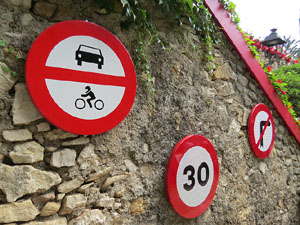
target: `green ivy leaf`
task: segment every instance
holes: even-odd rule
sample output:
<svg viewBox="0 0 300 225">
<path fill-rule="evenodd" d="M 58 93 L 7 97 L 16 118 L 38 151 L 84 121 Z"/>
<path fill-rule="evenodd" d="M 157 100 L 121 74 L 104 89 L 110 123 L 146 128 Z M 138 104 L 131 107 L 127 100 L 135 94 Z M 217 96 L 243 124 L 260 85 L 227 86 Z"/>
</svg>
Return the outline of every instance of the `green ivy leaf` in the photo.
<svg viewBox="0 0 300 225">
<path fill-rule="evenodd" d="M 0 47 L 5 47 L 6 44 L 5 43 L 3 40 L 0 40 Z"/>
<path fill-rule="evenodd" d="M 4 65 L 1 66 L 1 67 L 4 72 L 9 73 L 11 72 L 10 68 L 8 66 Z"/>
</svg>

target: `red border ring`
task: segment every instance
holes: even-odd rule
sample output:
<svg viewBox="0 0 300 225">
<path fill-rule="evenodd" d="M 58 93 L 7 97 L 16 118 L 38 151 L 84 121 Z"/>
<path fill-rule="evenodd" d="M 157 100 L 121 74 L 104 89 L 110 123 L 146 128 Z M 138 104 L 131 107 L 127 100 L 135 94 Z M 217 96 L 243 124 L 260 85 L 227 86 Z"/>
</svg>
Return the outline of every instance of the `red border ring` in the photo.
<svg viewBox="0 0 300 225">
<path fill-rule="evenodd" d="M 172 152 L 168 161 L 166 169 L 165 181 L 166 189 L 166 193 L 169 201 L 171 205 L 178 214 L 186 218 L 194 218 L 201 215 L 210 205 L 214 197 L 217 187 L 219 176 L 219 165 L 217 155 L 215 150 L 212 144 L 205 137 L 198 135 L 191 135 L 187 136 L 177 143 Z M 213 163 L 214 171 L 214 176 L 212 186 L 210 192 L 204 202 L 199 205 L 195 207 L 191 207 L 186 205 L 180 198 L 177 188 L 176 181 L 177 172 L 179 165 L 182 158 L 187 151 L 194 146 L 200 146 L 206 149 L 210 155 Z"/>
</svg>

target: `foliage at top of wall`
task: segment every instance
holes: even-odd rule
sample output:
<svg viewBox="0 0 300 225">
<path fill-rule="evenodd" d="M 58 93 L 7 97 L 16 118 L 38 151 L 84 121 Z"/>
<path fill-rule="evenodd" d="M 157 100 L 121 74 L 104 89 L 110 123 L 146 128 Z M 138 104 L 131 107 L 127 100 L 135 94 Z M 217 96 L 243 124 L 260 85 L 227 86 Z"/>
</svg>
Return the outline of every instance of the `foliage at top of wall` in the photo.
<svg viewBox="0 0 300 225">
<path fill-rule="evenodd" d="M 113 10 L 115 1 L 120 1 L 123 8 L 122 13 L 125 18 L 120 25 L 122 29 L 126 29 L 132 26 L 137 32 L 137 41 L 135 45 L 136 57 L 136 66 L 143 66 L 145 74 L 147 75 L 148 84 L 153 97 L 155 91 L 152 78 L 149 60 L 147 52 L 147 47 L 153 42 L 159 43 L 162 49 L 167 49 L 164 40 L 159 35 L 158 29 L 152 19 L 152 15 L 149 11 L 149 1 L 143 0 L 117 0 L 113 1 L 109 0 L 93 0 L 97 3 L 109 13 Z M 204 50 L 204 54 L 203 59 L 212 60 L 213 56 L 211 49 L 213 44 L 223 42 L 219 34 L 219 28 L 215 23 L 208 9 L 204 5 L 202 0 L 153 0 L 150 4 L 153 4 L 162 10 L 168 19 L 173 20 L 178 22 L 178 26 L 189 23 L 194 30 L 200 41 L 204 42 L 206 47 Z M 154 107 L 154 99 L 152 96 L 152 104 Z"/>
<path fill-rule="evenodd" d="M 212 43 L 216 43 L 220 42 L 220 38 L 217 34 L 219 30 L 212 18 L 212 16 L 208 10 L 204 5 L 202 0 L 153 0 L 152 2 L 162 10 L 166 14 L 166 18 L 174 19 L 178 21 L 178 25 L 181 25 L 186 22 L 189 22 L 194 29 L 196 33 L 201 41 L 205 41 L 208 47 L 211 47 Z M 151 19 L 151 15 L 147 9 L 147 4 L 149 4 L 149 1 L 143 0 L 120 0 L 123 7 L 123 15 L 128 18 L 120 24 L 122 28 L 126 28 L 131 25 L 135 28 L 139 29 L 139 32 L 148 34 L 153 35 L 156 31 L 157 28 Z M 115 1 L 107 0 L 93 0 L 101 6 L 99 7 L 105 8 L 108 13 L 112 11 L 114 7 Z"/>
<path fill-rule="evenodd" d="M 299 75 L 294 72 L 292 74 L 291 70 L 288 75 L 284 73 L 290 69 L 293 71 L 290 67 L 285 67 L 277 72 L 273 72 L 271 67 L 268 65 L 264 65 L 261 61 L 259 50 L 265 51 L 269 54 L 278 56 L 282 59 L 285 59 L 287 63 L 291 62 L 294 64 L 298 64 L 300 59 L 298 55 L 291 55 L 294 52 L 298 52 L 293 48 L 293 43 L 287 48 L 277 48 L 269 47 L 262 45 L 261 41 L 255 38 L 251 35 L 244 32 L 238 25 L 239 21 L 238 15 L 235 11 L 235 4 L 234 4 L 228 0 L 221 0 L 222 3 L 239 30 L 244 38 L 249 48 L 253 55 L 258 61 L 275 89 L 279 95 L 281 99 L 296 122 L 300 126 L 300 107 L 299 109 L 300 92 L 298 91 L 300 87 L 299 79 Z M 291 54 L 289 55 L 284 54 L 288 52 Z"/>
<path fill-rule="evenodd" d="M 292 105 L 297 116 L 298 117 L 300 118 L 300 64 L 292 64 L 294 65 L 290 65 L 284 66 L 274 71 L 274 74 L 279 78 L 281 82 L 286 83 L 286 87 L 287 85 L 289 99 L 292 104 Z"/>
</svg>

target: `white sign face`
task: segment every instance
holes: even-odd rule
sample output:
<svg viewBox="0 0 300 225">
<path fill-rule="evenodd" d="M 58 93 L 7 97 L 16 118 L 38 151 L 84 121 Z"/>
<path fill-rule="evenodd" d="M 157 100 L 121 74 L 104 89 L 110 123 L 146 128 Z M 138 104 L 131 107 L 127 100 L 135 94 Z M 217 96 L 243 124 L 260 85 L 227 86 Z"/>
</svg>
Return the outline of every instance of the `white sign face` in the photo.
<svg viewBox="0 0 300 225">
<path fill-rule="evenodd" d="M 260 151 L 264 152 L 268 150 L 272 143 L 273 136 L 273 132 L 271 119 L 267 112 L 263 111 L 260 111 L 257 115 L 255 119 L 254 127 L 254 131 L 255 143 L 257 144 Z"/>
<path fill-rule="evenodd" d="M 49 54 L 46 64 L 45 66 L 62 68 L 75 70 L 87 72 L 94 72 L 96 73 L 124 77 L 125 75 L 123 68 L 119 59 L 115 53 L 110 47 L 100 40 L 90 36 L 83 36 L 72 36 L 65 39 L 58 43 Z M 97 63 L 90 62 L 86 60 L 89 56 L 101 56 L 105 59 L 100 70 Z M 82 54 L 82 60 L 79 60 L 80 56 L 77 59 L 76 52 L 78 52 L 78 54 Z M 81 66 L 77 63 L 81 61 L 82 61 Z"/>
<path fill-rule="evenodd" d="M 194 146 L 187 151 L 182 158 L 179 164 L 177 175 L 177 188 L 179 195 L 181 199 L 186 205 L 191 207 L 195 207 L 199 205 L 204 202 L 210 192 L 213 181 L 214 173 L 213 163 L 211 158 L 207 150 L 199 146 Z"/>
<path fill-rule="evenodd" d="M 124 77 L 125 75 L 122 65 L 119 59 L 109 46 L 97 39 L 89 36 L 72 36 L 63 40 L 56 45 L 50 53 L 46 63 L 46 67 L 61 69 L 61 73 L 67 74 L 71 70 L 69 80 L 60 80 L 59 74 L 51 79 L 46 79 L 46 85 L 52 98 L 61 109 L 67 113 L 77 118 L 88 120 L 98 119 L 107 116 L 117 108 L 123 98 L 125 90 L 124 86 L 105 85 L 101 84 L 101 79 L 105 79 L 105 75 L 111 79 L 115 79 L 112 77 Z M 94 73 L 95 78 L 93 83 L 83 82 L 76 81 L 76 75 L 75 71 Z M 84 73 L 81 73 L 81 80 L 84 80 Z M 99 83 L 96 82 L 99 78 Z M 55 71 L 59 73 L 60 70 Z"/>
</svg>

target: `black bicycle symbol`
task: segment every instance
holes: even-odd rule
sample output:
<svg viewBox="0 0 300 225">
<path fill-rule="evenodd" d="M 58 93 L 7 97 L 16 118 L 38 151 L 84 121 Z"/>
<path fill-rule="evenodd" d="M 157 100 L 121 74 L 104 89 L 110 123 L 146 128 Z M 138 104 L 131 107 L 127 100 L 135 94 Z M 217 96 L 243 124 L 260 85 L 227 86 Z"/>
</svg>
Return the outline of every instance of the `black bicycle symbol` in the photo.
<svg viewBox="0 0 300 225">
<path fill-rule="evenodd" d="M 86 100 L 82 98 L 79 98 L 75 100 L 75 107 L 78 109 L 82 109 L 86 107 L 86 101 L 91 109 L 93 106 L 91 102 L 91 101 L 95 100 L 94 104 L 94 108 L 96 108 L 98 110 L 102 110 L 104 107 L 104 102 L 100 99 L 96 99 L 95 94 L 91 91 L 91 87 L 89 86 L 87 86 L 85 87 L 86 91 L 84 94 L 81 94 L 81 97 L 90 97 L 86 99 Z"/>
</svg>

